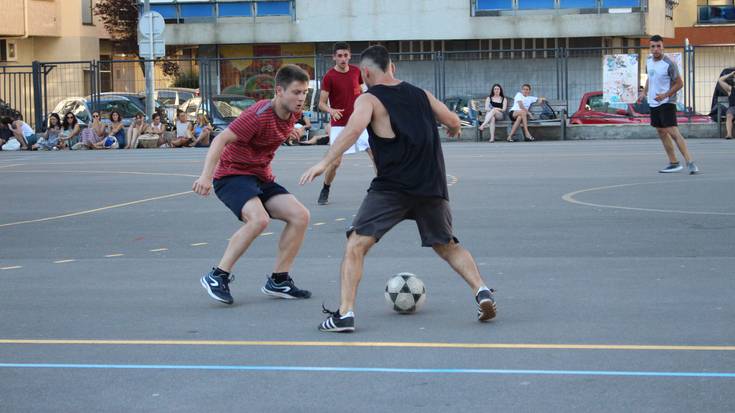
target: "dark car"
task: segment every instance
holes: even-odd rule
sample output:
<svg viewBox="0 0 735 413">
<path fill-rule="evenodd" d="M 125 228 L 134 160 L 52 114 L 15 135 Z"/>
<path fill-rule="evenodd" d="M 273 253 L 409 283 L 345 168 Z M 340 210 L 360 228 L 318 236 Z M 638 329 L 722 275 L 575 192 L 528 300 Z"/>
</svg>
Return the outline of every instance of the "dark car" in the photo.
<svg viewBox="0 0 735 413">
<path fill-rule="evenodd" d="M 195 123 L 197 114 L 201 112 L 206 113 L 216 133 L 222 131 L 246 109 L 256 103 L 256 99 L 240 95 L 216 95 L 211 98 L 211 106 L 201 97 L 195 97 L 183 103 L 179 108 L 187 114 L 187 120 Z"/>
<path fill-rule="evenodd" d="M 126 92 L 105 92 L 100 94 L 100 96 L 123 96 L 135 104 L 140 108 L 140 112 L 146 113 L 146 98 L 145 94 Z M 172 130 L 174 126 L 173 122 L 173 118 L 170 117 L 166 109 L 157 101 L 155 101 L 155 110 L 161 117 L 161 122 L 165 125 L 167 130 Z"/>
</svg>

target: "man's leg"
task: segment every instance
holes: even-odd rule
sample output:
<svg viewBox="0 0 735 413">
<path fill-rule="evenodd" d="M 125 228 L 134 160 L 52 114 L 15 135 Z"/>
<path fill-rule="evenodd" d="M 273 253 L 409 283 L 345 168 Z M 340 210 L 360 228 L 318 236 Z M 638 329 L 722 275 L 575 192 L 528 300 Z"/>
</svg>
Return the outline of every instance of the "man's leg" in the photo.
<svg viewBox="0 0 735 413">
<path fill-rule="evenodd" d="M 485 285 L 475 261 L 469 251 L 457 243 L 452 240 L 447 244 L 436 244 L 432 247 L 437 254 L 443 259 L 465 280 L 475 294 L 483 285 Z"/>
<path fill-rule="evenodd" d="M 265 230 L 269 223 L 269 219 L 268 214 L 259 198 L 256 196 L 246 202 L 242 209 L 241 215 L 244 223 L 241 228 L 232 235 L 224 254 L 217 267 L 224 271 L 230 272 L 236 262 L 245 252 L 249 247 L 253 240 Z"/>
<path fill-rule="evenodd" d="M 692 160 L 691 156 L 688 150 L 687 144 L 685 139 L 679 130 L 677 126 L 674 126 L 667 128 L 668 133 L 676 143 L 678 148 L 682 155 L 685 159 L 687 163 L 691 162 Z"/>
<path fill-rule="evenodd" d="M 663 145 L 667 156 L 671 164 L 675 164 L 679 162 L 676 156 L 674 146 L 671 138 L 668 133 L 668 128 L 655 128 Z"/>
<path fill-rule="evenodd" d="M 302 204 L 292 194 L 282 194 L 271 197 L 265 204 L 265 208 L 273 219 L 278 219 L 287 223 L 281 234 L 278 247 L 279 247 L 274 270 L 275 273 L 281 273 L 289 271 L 300 248 L 303 242 L 310 218 L 310 214 L 307 208 Z"/>
<path fill-rule="evenodd" d="M 376 242 L 374 237 L 360 235 L 353 231 L 348 239 L 343 260 L 341 267 L 341 300 L 339 313 L 344 315 L 353 310 L 355 302 L 358 287 L 363 274 L 364 258 L 369 250 Z"/>
<path fill-rule="evenodd" d="M 728 111 L 727 115 L 726 116 L 726 138 L 730 139 L 733 137 L 732 133 L 734 116 L 732 112 Z"/>
<path fill-rule="evenodd" d="M 522 117 L 520 112 L 515 112 L 514 111 L 513 116 L 515 120 L 513 124 L 512 128 L 507 138 L 508 141 L 512 141 L 513 137 L 516 132 L 522 121 Z"/>
<path fill-rule="evenodd" d="M 318 200 L 318 205 L 324 205 L 328 204 L 330 189 L 332 183 L 336 175 L 336 170 L 340 165 L 342 161 L 342 155 L 330 165 L 329 165 L 324 175 L 324 182 L 323 187 L 320 192 Z"/>
<path fill-rule="evenodd" d="M 522 116 L 522 121 L 525 137 L 525 138 L 530 140 L 534 140 L 534 138 L 532 137 L 528 128 L 528 120 L 529 112 L 524 110 L 521 114 Z"/>
</svg>

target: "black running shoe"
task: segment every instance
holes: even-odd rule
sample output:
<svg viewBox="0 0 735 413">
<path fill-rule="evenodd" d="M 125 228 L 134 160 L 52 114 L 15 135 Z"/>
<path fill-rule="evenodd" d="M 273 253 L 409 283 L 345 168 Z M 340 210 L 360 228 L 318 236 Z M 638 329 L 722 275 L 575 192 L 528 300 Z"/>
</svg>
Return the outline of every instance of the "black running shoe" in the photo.
<svg viewBox="0 0 735 413">
<path fill-rule="evenodd" d="M 340 315 L 338 310 L 334 312 L 327 309 L 322 304 L 323 313 L 331 315 L 326 320 L 319 325 L 318 330 L 325 332 L 338 332 L 347 333 L 354 332 L 355 329 L 354 324 L 354 315 L 344 316 Z"/>
<path fill-rule="evenodd" d="M 328 201 L 330 189 L 327 187 L 323 187 L 320 193 L 318 201 L 318 205 L 327 205 L 329 201 Z"/>
<path fill-rule="evenodd" d="M 479 321 L 488 321 L 492 319 L 496 316 L 496 306 L 493 294 L 495 290 L 492 289 L 488 290 L 483 290 L 478 293 L 475 298 L 478 305 L 478 309 L 477 316 Z"/>
<path fill-rule="evenodd" d="M 281 283 L 275 283 L 272 278 L 268 277 L 265 285 L 260 289 L 264 294 L 279 298 L 292 299 L 307 299 L 311 297 L 311 292 L 307 290 L 303 290 L 296 287 L 293 281 L 290 277 L 285 281 Z"/>
<path fill-rule="evenodd" d="M 227 304 L 233 304 L 233 299 L 230 293 L 228 284 L 234 280 L 234 275 L 231 274 L 227 275 L 214 275 L 215 269 L 213 268 L 212 270 L 203 276 L 200 280 L 201 284 L 207 291 L 210 297 L 220 302 Z"/>
</svg>

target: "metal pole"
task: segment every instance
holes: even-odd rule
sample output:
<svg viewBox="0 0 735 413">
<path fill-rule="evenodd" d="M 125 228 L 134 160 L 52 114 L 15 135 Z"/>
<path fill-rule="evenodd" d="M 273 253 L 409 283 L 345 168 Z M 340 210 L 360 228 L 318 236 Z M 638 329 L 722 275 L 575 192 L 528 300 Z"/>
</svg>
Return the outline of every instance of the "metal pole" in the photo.
<svg viewBox="0 0 735 413">
<path fill-rule="evenodd" d="M 154 60 L 154 46 L 152 29 L 153 31 L 153 19 L 151 14 L 150 16 L 149 25 L 151 32 L 148 33 L 149 37 L 150 54 L 147 56 L 140 56 L 146 59 L 145 66 L 146 92 L 146 114 L 151 121 L 154 110 L 154 103 L 153 98 L 155 85 L 154 80 L 155 73 Z M 144 0 L 144 13 L 150 12 L 150 0 Z"/>
</svg>

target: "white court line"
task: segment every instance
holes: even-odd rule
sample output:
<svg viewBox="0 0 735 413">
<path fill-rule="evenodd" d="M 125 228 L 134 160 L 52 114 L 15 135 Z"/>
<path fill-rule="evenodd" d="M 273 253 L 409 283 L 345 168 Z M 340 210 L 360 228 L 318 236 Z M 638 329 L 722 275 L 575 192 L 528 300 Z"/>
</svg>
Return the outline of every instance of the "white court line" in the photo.
<svg viewBox="0 0 735 413">
<path fill-rule="evenodd" d="M 344 221 L 347 219 L 345 218 L 336 218 L 335 221 Z"/>
<path fill-rule="evenodd" d="M 148 250 L 151 252 L 155 252 L 168 251 L 168 248 L 157 248 L 159 249 L 154 249 Z"/>
<path fill-rule="evenodd" d="M 9 168 L 17 166 L 21 166 L 25 164 L 10 164 L 8 165 L 4 165 L 0 166 L 0 168 Z"/>
<path fill-rule="evenodd" d="M 193 247 L 208 245 L 208 243 L 206 242 L 202 242 L 198 243 L 193 243 L 189 245 Z"/>
<path fill-rule="evenodd" d="M 314 223 L 313 226 L 320 226 L 325 224 L 325 222 L 316 222 L 318 223 Z"/>
<path fill-rule="evenodd" d="M 24 268 L 21 266 L 9 266 L 7 267 L 0 267 L 0 270 L 8 270 Z"/>
<path fill-rule="evenodd" d="M 77 261 L 74 259 L 65 259 L 63 260 L 58 260 L 53 262 L 53 263 L 57 264 L 73 262 Z"/>
<path fill-rule="evenodd" d="M 124 256 L 124 254 L 120 253 L 116 253 L 114 254 L 110 254 L 104 256 L 107 258 L 108 258 Z"/>
<path fill-rule="evenodd" d="M 266 236 L 273 235 L 273 232 L 265 232 L 263 233 L 262 233 L 258 236 Z"/>
</svg>

